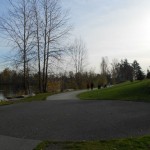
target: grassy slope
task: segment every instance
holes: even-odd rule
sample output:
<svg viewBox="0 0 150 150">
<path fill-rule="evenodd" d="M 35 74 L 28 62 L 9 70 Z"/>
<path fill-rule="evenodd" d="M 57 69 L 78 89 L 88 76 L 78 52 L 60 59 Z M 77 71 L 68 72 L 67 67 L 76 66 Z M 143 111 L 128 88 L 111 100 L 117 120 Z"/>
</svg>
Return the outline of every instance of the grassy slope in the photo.
<svg viewBox="0 0 150 150">
<path fill-rule="evenodd" d="M 75 142 L 44 142 L 37 146 L 38 147 L 34 149 L 36 150 L 49 150 L 53 147 L 58 148 L 56 149 L 69 150 L 149 150 L 150 148 L 150 138 L 149 136 L 145 136 L 145 137 L 136 138 L 124 139 L 115 140 L 103 141 L 93 141 Z"/>
<path fill-rule="evenodd" d="M 0 102 L 0 106 L 4 105 L 17 104 L 15 103 L 26 102 L 39 101 L 47 100 L 46 99 L 47 97 L 53 94 L 49 93 L 40 93 L 42 94 L 38 94 L 34 96 L 25 98 L 20 100 L 18 100 L 12 101 L 14 100 L 6 101 L 2 101 Z"/>
<path fill-rule="evenodd" d="M 143 81 L 127 82 L 113 86 L 114 87 L 104 89 L 91 91 L 79 94 L 79 98 L 84 99 L 102 100 L 125 100 L 142 101 L 149 101 L 150 103 L 150 80 L 145 80 Z"/>
</svg>

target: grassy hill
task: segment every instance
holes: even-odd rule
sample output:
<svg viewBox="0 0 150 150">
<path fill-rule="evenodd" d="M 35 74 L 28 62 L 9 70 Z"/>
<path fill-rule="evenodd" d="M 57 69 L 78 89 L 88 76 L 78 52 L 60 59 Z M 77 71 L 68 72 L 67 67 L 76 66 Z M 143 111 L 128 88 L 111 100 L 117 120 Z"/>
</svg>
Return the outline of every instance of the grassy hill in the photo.
<svg viewBox="0 0 150 150">
<path fill-rule="evenodd" d="M 98 90 L 95 90 L 79 94 L 78 96 L 80 99 L 84 99 L 88 100 L 92 99 L 93 100 L 124 100 L 141 101 L 146 101 L 150 102 L 150 80 L 145 80 L 141 81 L 127 82 L 116 85 L 112 87 Z"/>
<path fill-rule="evenodd" d="M 50 142 L 46 141 L 39 144 L 34 150 L 47 150 L 51 148 L 53 149 L 53 147 L 58 149 L 65 150 L 150 150 L 150 138 L 149 136 L 145 136 L 145 137 L 134 138 L 124 139 L 113 140 L 103 141 L 90 141 L 72 142 Z"/>
</svg>

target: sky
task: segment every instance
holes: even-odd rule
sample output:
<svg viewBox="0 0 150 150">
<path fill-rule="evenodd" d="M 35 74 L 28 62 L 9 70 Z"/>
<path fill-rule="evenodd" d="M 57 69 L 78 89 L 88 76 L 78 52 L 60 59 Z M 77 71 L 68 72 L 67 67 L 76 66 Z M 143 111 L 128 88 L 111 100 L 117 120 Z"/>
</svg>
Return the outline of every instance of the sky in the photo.
<svg viewBox="0 0 150 150">
<path fill-rule="evenodd" d="M 150 67 L 150 6 L 150 0 L 61 0 L 63 7 L 70 10 L 70 21 L 73 25 L 74 28 L 72 32 L 72 36 L 76 38 L 81 37 L 85 43 L 88 50 L 88 68 L 92 68 L 97 72 L 101 69 L 99 69 L 101 58 L 107 56 L 110 63 L 114 58 L 119 60 L 127 58 L 129 62 L 133 63 L 133 60 L 137 60 L 145 72 Z M 6 44 L 1 38 L 0 43 L 0 57 L 5 53 L 8 48 L 5 48 Z M 7 0 L 0 0 L 0 13 L 4 12 L 7 5 Z"/>
<path fill-rule="evenodd" d="M 133 62 L 133 60 L 137 60 L 145 72 L 150 65 L 150 4 L 150 0 L 70 0 L 72 1 L 67 0 L 63 0 L 64 5 L 69 8 L 72 16 L 73 23 L 75 24 L 74 35 L 82 37 L 85 42 L 87 46 L 89 57 L 89 61 L 90 67 L 95 68 L 98 72 L 100 64 L 101 58 L 107 56 L 110 62 L 115 58 L 119 60 L 127 58 L 129 62 Z"/>
</svg>

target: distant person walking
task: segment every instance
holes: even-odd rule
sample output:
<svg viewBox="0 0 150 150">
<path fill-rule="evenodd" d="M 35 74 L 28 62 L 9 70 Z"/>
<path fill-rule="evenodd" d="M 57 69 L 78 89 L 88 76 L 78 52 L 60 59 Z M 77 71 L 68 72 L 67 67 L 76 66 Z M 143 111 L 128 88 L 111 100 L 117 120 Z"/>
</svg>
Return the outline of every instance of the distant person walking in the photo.
<svg viewBox="0 0 150 150">
<path fill-rule="evenodd" d="M 94 85 L 92 81 L 91 84 L 91 90 L 93 90 Z"/>
<path fill-rule="evenodd" d="M 98 89 L 101 89 L 101 85 L 99 83 L 98 85 Z"/>
</svg>

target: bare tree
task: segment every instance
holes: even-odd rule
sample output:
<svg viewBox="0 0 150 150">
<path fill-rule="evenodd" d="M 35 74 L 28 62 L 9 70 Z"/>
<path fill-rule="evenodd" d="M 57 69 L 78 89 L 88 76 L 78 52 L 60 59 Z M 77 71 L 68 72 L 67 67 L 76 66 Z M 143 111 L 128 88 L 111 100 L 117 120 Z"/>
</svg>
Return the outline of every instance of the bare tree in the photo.
<svg viewBox="0 0 150 150">
<path fill-rule="evenodd" d="M 42 69 L 42 86 L 43 92 L 46 92 L 47 90 L 48 74 L 48 69 L 50 65 L 51 60 L 49 59 L 54 59 L 52 58 L 59 60 L 61 56 L 62 52 L 63 51 L 59 48 L 59 44 L 62 39 L 68 34 L 71 28 L 71 27 L 68 23 L 68 16 L 67 12 L 63 12 L 62 8 L 60 4 L 59 0 L 34 0 L 34 5 L 36 1 L 36 4 L 34 8 L 35 12 L 36 19 L 35 17 L 36 25 L 36 37 L 38 45 L 38 52 L 39 50 L 39 46 L 41 50 L 40 57 L 38 55 L 38 60 L 42 63 L 40 64 L 39 64 L 39 72 L 41 72 L 40 70 L 41 70 L 40 66 L 41 64 Z M 39 36 L 40 34 L 40 38 L 39 40 Z"/>
<path fill-rule="evenodd" d="M 107 75 L 109 74 L 108 63 L 108 57 L 102 57 L 102 60 L 100 66 L 101 72 L 101 76 L 102 84 L 105 86 L 107 84 L 108 80 L 107 79 Z"/>
<path fill-rule="evenodd" d="M 0 29 L 4 32 L 2 33 L 6 35 L 5 36 L 10 42 L 13 47 L 14 50 L 17 50 L 17 52 L 16 56 L 18 56 L 18 60 L 17 58 L 16 60 L 18 64 L 23 64 L 24 80 L 24 89 L 26 94 L 28 90 L 28 69 L 29 71 L 28 66 L 29 62 L 31 59 L 30 55 L 31 57 L 32 42 L 31 42 L 33 37 L 32 36 L 32 21 L 31 17 L 32 17 L 30 4 L 30 0 L 20 0 L 16 2 L 9 0 L 9 1 L 11 8 L 8 12 L 8 15 L 5 17 L 1 17 L 0 20 Z"/>
<path fill-rule="evenodd" d="M 101 70 L 101 74 L 102 74 L 106 75 L 108 72 L 108 57 L 102 57 L 102 60 L 100 66 Z"/>
<path fill-rule="evenodd" d="M 39 88 L 39 91 L 42 92 L 41 75 L 41 52 L 40 48 L 42 48 L 41 45 L 41 37 L 40 39 L 41 33 L 41 21 L 39 9 L 38 0 L 34 0 L 32 1 L 33 15 L 34 28 L 35 42 L 35 47 L 36 51 L 35 53 L 37 54 L 38 70 L 38 78 L 39 86 L 38 84 Z"/>
<path fill-rule="evenodd" d="M 113 84 L 117 83 L 116 82 L 116 81 L 118 74 L 118 64 L 119 64 L 117 59 L 113 59 L 111 65 L 111 75 Z"/>
<path fill-rule="evenodd" d="M 75 73 L 82 73 L 87 64 L 87 49 L 85 45 L 85 44 L 81 38 L 79 39 L 75 39 L 73 44 L 70 46 L 68 51 L 69 55 L 71 58 L 73 65 L 75 69 Z"/>
<path fill-rule="evenodd" d="M 68 52 L 70 59 L 71 57 L 71 63 L 69 64 L 73 65 L 73 67 L 75 71 L 75 77 L 76 83 L 78 88 L 81 89 L 82 87 L 83 78 L 82 77 L 83 72 L 87 64 L 87 50 L 85 45 L 82 39 L 81 38 L 79 39 L 75 39 L 73 44 L 70 44 L 72 45 L 68 48 Z"/>
<path fill-rule="evenodd" d="M 0 27 L 4 32 L 14 46 L 14 49 L 18 50 L 16 55 L 18 63 L 23 64 L 24 76 L 24 88 L 27 94 L 28 84 L 29 68 L 29 64 L 34 57 L 35 64 L 38 63 L 39 83 L 39 91 L 47 92 L 48 70 L 53 59 L 59 60 L 63 51 L 59 45 L 62 39 L 68 34 L 72 27 L 68 23 L 69 18 L 68 17 L 68 13 L 64 12 L 60 4 L 59 0 L 19 0 L 15 2 L 11 0 L 9 0 L 11 6 L 11 10 L 9 12 L 7 17 L 0 17 Z"/>
</svg>

